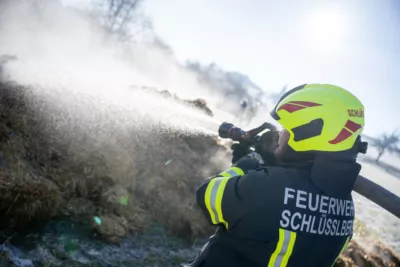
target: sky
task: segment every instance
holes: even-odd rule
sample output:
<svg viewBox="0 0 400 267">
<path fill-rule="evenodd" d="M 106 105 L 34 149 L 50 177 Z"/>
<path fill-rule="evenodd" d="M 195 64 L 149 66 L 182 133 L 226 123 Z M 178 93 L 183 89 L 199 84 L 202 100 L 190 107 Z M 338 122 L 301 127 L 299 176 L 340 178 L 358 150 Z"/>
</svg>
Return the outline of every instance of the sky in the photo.
<svg viewBox="0 0 400 267">
<path fill-rule="evenodd" d="M 239 71 L 249 76 L 257 85 L 268 91 L 279 91 L 286 83 L 290 87 L 305 83 L 329 83 L 344 87 L 360 98 L 365 107 L 366 125 L 364 133 L 374 135 L 400 129 L 400 122 L 397 118 L 397 106 L 400 93 L 397 87 L 400 83 L 400 1 L 396 0 L 273 0 L 144 0 L 144 12 L 152 20 L 155 32 L 173 49 L 176 56 L 182 62 L 188 59 L 197 60 L 203 63 L 215 62 L 226 70 Z M 79 2 L 88 0 L 63 0 L 71 2 Z"/>
<path fill-rule="evenodd" d="M 171 46 L 180 60 L 195 59 L 205 63 L 215 62 L 228 70 L 236 70 L 246 74 L 257 84 L 266 90 L 280 90 L 285 83 L 291 86 L 306 83 L 330 83 L 344 87 L 358 96 L 365 104 L 366 124 L 365 133 L 374 135 L 387 131 L 400 130 L 400 121 L 397 117 L 397 107 L 400 94 L 398 87 L 400 83 L 400 0 L 349 0 L 337 1 L 321 0 L 311 1 L 231 0 L 146 0 L 145 11 L 152 19 L 155 31 Z"/>
</svg>

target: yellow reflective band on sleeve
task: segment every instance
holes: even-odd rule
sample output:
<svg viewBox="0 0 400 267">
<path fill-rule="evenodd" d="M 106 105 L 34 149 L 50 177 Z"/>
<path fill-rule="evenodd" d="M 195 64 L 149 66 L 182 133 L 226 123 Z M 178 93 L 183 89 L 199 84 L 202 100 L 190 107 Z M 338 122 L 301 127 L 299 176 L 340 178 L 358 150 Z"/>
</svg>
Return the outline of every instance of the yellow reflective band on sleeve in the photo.
<svg viewBox="0 0 400 267">
<path fill-rule="evenodd" d="M 204 200 L 207 208 L 210 215 L 211 220 L 213 224 L 217 224 L 216 223 L 215 215 L 211 207 L 211 201 L 210 203 L 211 197 L 211 195 L 213 187 L 214 187 L 216 178 L 215 178 L 211 180 L 207 186 L 205 194 L 205 196 Z"/>
<path fill-rule="evenodd" d="M 350 240 L 350 235 L 346 240 L 346 241 L 341 250 L 339 254 L 333 263 L 332 266 L 333 267 L 343 251 L 346 249 L 348 244 Z"/>
<path fill-rule="evenodd" d="M 231 177 L 240 176 L 244 176 L 244 171 L 237 167 L 232 167 L 227 170 L 219 174 L 220 177 L 215 178 L 211 179 L 206 189 L 204 200 L 211 219 L 212 223 L 215 224 L 223 223 L 228 230 L 228 223 L 224 220 L 221 207 L 222 203 L 222 199 L 226 184 Z"/>
<path fill-rule="evenodd" d="M 240 176 L 244 176 L 244 171 L 241 169 L 237 167 L 232 167 L 227 170 L 221 173 L 220 175 L 224 177 L 229 177 Z"/>
<path fill-rule="evenodd" d="M 228 229 L 228 223 L 224 220 L 221 207 L 224 190 L 229 179 L 229 177 L 219 177 L 211 180 L 208 185 L 206 191 L 205 198 L 205 202 L 213 224 L 224 223 Z"/>
<path fill-rule="evenodd" d="M 288 263 L 290 257 L 293 251 L 293 249 L 296 239 L 297 234 L 294 232 L 286 230 L 280 228 L 279 231 L 279 240 L 276 249 L 272 255 L 269 261 L 268 267 L 286 267 Z"/>
<path fill-rule="evenodd" d="M 231 173 L 230 173 L 227 171 L 223 172 L 218 175 L 225 177 L 230 178 L 232 177 Z"/>
</svg>

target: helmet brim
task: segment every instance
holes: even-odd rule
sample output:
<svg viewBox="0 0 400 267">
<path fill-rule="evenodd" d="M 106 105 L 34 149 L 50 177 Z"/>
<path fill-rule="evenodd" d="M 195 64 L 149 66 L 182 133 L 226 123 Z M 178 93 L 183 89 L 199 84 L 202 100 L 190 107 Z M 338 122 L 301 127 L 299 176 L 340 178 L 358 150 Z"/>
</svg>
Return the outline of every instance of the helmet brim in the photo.
<svg viewBox="0 0 400 267">
<path fill-rule="evenodd" d="M 280 116 L 278 115 L 277 110 L 276 112 L 278 106 L 282 100 L 291 94 L 295 92 L 304 88 L 307 84 L 303 84 L 303 85 L 298 86 L 288 91 L 280 97 L 280 98 L 276 104 L 276 106 L 274 107 L 270 113 L 271 117 L 275 120 L 278 121 L 280 120 Z"/>
</svg>

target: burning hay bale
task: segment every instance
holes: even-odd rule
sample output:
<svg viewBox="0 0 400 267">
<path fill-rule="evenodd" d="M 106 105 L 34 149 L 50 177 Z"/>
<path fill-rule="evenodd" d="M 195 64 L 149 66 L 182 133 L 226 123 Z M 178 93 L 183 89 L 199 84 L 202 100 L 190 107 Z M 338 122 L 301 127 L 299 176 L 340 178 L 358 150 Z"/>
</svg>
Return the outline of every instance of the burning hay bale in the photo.
<svg viewBox="0 0 400 267">
<path fill-rule="evenodd" d="M 128 226 L 129 222 L 124 218 L 113 215 L 105 216 L 94 217 L 93 222 L 93 226 L 96 232 L 100 237 L 106 241 L 114 243 L 121 242 L 122 238 L 126 237 L 129 232 L 129 228 Z"/>
<path fill-rule="evenodd" d="M 207 103 L 204 99 L 197 99 L 193 100 L 184 100 L 183 102 L 188 105 L 203 111 L 205 114 L 212 117 L 213 116 L 213 112 L 208 108 Z"/>
<path fill-rule="evenodd" d="M 29 88 L 0 82 L 0 158 L 4 163 L 0 185 L 0 212 L 9 219 L 0 226 L 7 227 L 20 225 L 38 220 L 45 222 L 58 215 L 73 217 L 87 225 L 91 225 L 96 233 L 103 239 L 115 242 L 132 232 L 143 230 L 154 222 L 163 223 L 170 232 L 190 239 L 200 235 L 208 234 L 211 229 L 203 219 L 194 202 L 195 189 L 204 177 L 220 170 L 227 166 L 215 166 L 210 163 L 210 158 L 221 152 L 228 156 L 226 148 L 218 145 L 214 137 L 209 136 L 189 137 L 170 134 L 151 139 L 152 135 L 144 133 L 134 133 L 134 139 L 130 136 L 119 136 L 124 147 L 112 147 L 113 143 L 106 147 L 88 143 L 86 136 L 79 136 L 80 139 L 62 139 L 58 134 L 57 129 L 46 121 L 42 114 L 56 114 L 51 110 L 38 112 L 32 102 Z M 101 218 L 103 225 L 93 224 L 93 217 Z M 143 142 L 152 143 L 155 147 L 140 148 Z M 203 108 L 207 106 L 204 101 L 194 101 Z M 139 157 L 135 157 L 138 147 L 142 152 Z M 193 174 L 193 168 L 203 171 Z"/>
<path fill-rule="evenodd" d="M 379 243 L 370 242 L 374 243 L 372 250 L 367 250 L 359 245 L 356 241 L 351 241 L 346 249 L 338 260 L 333 267 L 393 267 L 400 266 L 400 258 L 392 251 L 378 242 Z"/>
<path fill-rule="evenodd" d="M 1 222 L 7 224 L 7 226 L 23 228 L 29 225 L 43 222 L 47 222 L 58 215 L 61 198 L 60 193 L 56 185 L 49 180 L 43 179 L 38 180 L 12 181 L 7 181 L 5 177 L 0 177 L 0 216 L 6 220 Z"/>
<path fill-rule="evenodd" d="M 400 266 L 400 257 L 397 255 L 389 248 L 382 243 L 378 242 L 373 245 L 373 247 L 371 251 L 375 256 L 375 258 L 380 258 L 384 265 L 385 266 L 391 267 Z"/>
<path fill-rule="evenodd" d="M 166 90 L 161 90 L 161 91 L 156 88 L 152 87 L 132 87 L 132 89 L 141 89 L 150 92 L 162 95 L 163 97 L 173 99 L 178 102 L 182 103 L 186 105 L 202 111 L 203 112 L 207 115 L 211 117 L 213 117 L 214 116 L 212 110 L 208 107 L 207 102 L 205 99 L 197 98 L 199 99 L 189 100 L 183 100 L 179 98 L 176 94 L 172 94 L 170 91 Z"/>
</svg>

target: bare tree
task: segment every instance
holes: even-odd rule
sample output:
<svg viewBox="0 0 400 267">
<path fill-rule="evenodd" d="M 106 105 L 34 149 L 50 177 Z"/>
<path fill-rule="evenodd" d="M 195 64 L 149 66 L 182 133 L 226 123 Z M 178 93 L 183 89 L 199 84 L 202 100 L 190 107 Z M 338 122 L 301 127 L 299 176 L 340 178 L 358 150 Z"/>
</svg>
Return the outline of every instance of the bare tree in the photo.
<svg viewBox="0 0 400 267">
<path fill-rule="evenodd" d="M 395 132 L 389 134 L 387 133 L 383 134 L 374 140 L 371 145 L 376 147 L 378 150 L 378 155 L 375 162 L 379 162 L 380 159 L 383 154 L 387 151 L 391 153 L 393 153 L 399 151 L 399 148 L 397 147 L 398 143 L 399 145 L 400 139 L 399 135 Z"/>
<path fill-rule="evenodd" d="M 126 41 L 130 39 L 131 35 L 131 27 L 136 23 L 138 23 L 141 17 L 138 11 L 140 6 L 144 0 L 95 0 L 94 2 L 96 10 L 100 11 L 101 19 L 102 23 L 109 35 L 116 36 L 121 41 Z M 144 23 L 148 23 L 146 20 Z M 147 25 L 150 27 L 152 25 Z"/>
</svg>

